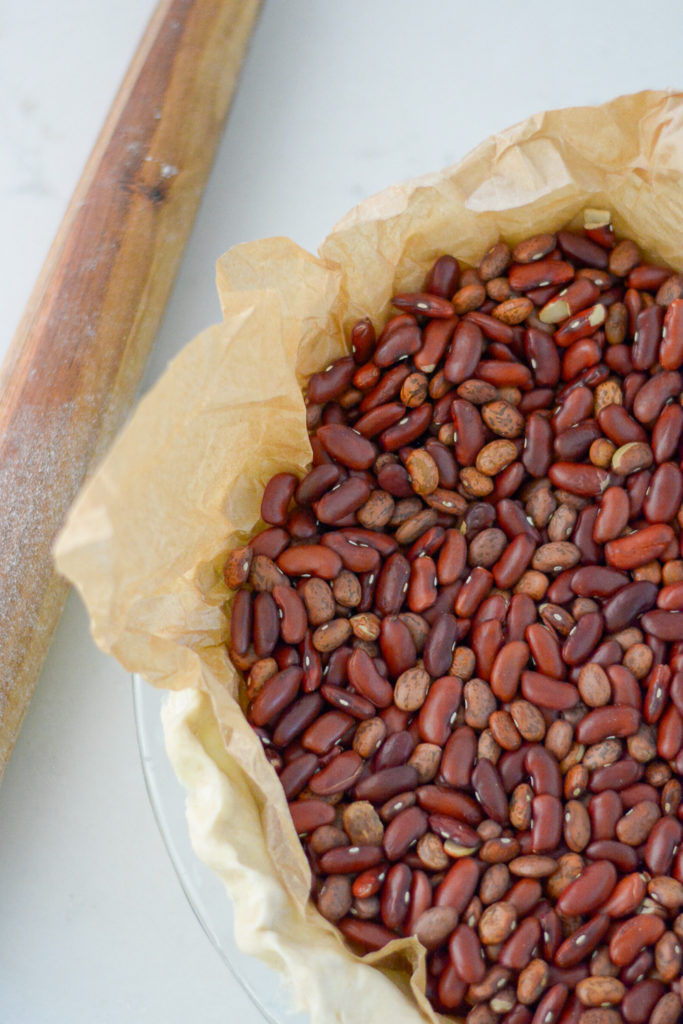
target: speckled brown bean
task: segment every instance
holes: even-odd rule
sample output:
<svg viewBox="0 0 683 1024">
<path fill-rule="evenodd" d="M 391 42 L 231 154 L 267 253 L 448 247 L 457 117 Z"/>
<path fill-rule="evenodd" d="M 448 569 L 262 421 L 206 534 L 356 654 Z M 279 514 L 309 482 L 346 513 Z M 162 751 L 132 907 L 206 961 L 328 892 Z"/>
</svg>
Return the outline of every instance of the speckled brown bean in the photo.
<svg viewBox="0 0 683 1024">
<path fill-rule="evenodd" d="M 485 909 L 478 923 L 478 930 L 481 941 L 485 946 L 502 943 L 511 935 L 517 924 L 517 909 L 510 903 L 501 901 L 492 904 Z"/>
<path fill-rule="evenodd" d="M 322 916 L 333 923 L 337 922 L 347 915 L 351 908 L 353 900 L 350 881 L 347 875 L 331 875 L 326 880 L 316 900 L 317 907 Z"/>
<path fill-rule="evenodd" d="M 584 850 L 591 840 L 591 824 L 589 814 L 586 808 L 580 801 L 571 800 L 566 803 L 564 811 L 564 837 L 566 845 L 574 852 L 580 852 Z"/>
<path fill-rule="evenodd" d="M 652 1011 L 650 1018 L 650 1024 L 676 1024 L 680 1017 L 683 1008 L 681 1002 L 679 995 L 673 992 L 669 992 L 661 997 Z"/>
<path fill-rule="evenodd" d="M 417 920 L 413 928 L 413 933 L 426 948 L 430 950 L 435 949 L 442 945 L 454 930 L 458 923 L 459 915 L 453 907 L 446 906 L 431 907 L 424 911 Z"/>
</svg>

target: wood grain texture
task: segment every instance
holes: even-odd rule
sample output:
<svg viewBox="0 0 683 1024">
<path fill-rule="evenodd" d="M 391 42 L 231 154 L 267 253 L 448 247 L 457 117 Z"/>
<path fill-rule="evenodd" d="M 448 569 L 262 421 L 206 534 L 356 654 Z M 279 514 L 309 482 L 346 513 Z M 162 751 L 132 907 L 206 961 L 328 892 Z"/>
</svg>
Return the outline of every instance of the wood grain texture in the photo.
<svg viewBox="0 0 683 1024">
<path fill-rule="evenodd" d="M 51 553 L 52 543 L 79 488 L 113 438 L 135 396 L 202 195 L 259 6 L 258 0 L 165 0 L 158 6 L 128 71 L 75 192 L 0 373 L 0 778 L 8 761 L 63 605 L 68 585 L 55 574 Z"/>
</svg>

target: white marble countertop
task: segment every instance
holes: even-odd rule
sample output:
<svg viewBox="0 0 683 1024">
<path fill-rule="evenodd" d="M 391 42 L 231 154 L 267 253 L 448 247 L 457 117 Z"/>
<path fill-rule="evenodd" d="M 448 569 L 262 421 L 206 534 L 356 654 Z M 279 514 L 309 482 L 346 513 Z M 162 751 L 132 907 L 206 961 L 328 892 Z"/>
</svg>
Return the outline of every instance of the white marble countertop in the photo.
<svg viewBox="0 0 683 1024">
<path fill-rule="evenodd" d="M 268 235 L 288 235 L 312 250 L 347 208 L 391 183 L 454 163 L 484 137 L 542 108 L 597 102 L 646 87 L 682 87 L 680 50 L 683 9 L 675 0 L 650 3 L 577 0 L 569 7 L 533 0 L 527 3 L 387 0 L 266 0 L 213 174 L 145 379 L 147 389 L 183 344 L 220 315 L 213 282 L 215 258 L 234 243 Z M 82 605 L 71 595 L 0 791 L 0 1023 L 5 1024 L 173 1024 L 263 1020 L 207 940 L 185 900 L 151 813 L 141 773 L 129 676 L 93 646 Z M 0 219 L 3 241 L 0 247 L 0 357 L 6 349 L 77 179 L 151 10 L 153 0 L 4 0 L 0 14 Z"/>
</svg>

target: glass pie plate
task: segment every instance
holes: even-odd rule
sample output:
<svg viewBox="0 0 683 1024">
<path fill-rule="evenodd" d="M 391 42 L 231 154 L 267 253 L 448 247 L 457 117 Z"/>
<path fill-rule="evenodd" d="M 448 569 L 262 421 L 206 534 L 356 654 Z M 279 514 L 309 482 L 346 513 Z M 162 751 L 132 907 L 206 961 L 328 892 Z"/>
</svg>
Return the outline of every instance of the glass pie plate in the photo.
<svg viewBox="0 0 683 1024">
<path fill-rule="evenodd" d="M 165 694 L 148 685 L 139 676 L 133 676 L 133 699 L 137 734 L 145 783 L 156 821 L 182 888 L 204 932 L 228 968 L 269 1024 L 311 1024 L 307 1014 L 289 1012 L 287 995 L 277 974 L 260 961 L 242 952 L 235 943 L 233 906 L 225 887 L 209 868 L 198 859 L 191 847 L 185 814 L 185 795 L 166 754 L 160 713 Z"/>
</svg>

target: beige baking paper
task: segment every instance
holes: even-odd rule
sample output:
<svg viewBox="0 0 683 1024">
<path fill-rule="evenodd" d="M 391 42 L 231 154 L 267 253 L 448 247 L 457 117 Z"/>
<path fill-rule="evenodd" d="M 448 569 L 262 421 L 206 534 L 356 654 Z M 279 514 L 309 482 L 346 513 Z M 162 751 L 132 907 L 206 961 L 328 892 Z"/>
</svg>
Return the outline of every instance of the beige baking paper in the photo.
<svg viewBox="0 0 683 1024">
<path fill-rule="evenodd" d="M 195 851 L 223 877 L 235 901 L 237 943 L 281 971 L 295 1003 L 308 1009 L 314 1024 L 406 1023 L 435 1018 L 420 993 L 425 965 L 414 940 L 399 940 L 364 962 L 349 953 L 336 932 L 307 902 L 310 876 L 277 780 L 236 703 L 237 679 L 224 650 L 228 624 L 221 567 L 227 551 L 258 529 L 260 497 L 267 479 L 278 470 L 306 471 L 310 457 L 300 385 L 345 350 L 345 333 L 357 317 L 368 316 L 381 325 L 394 292 L 419 288 L 433 259 L 445 251 L 472 265 L 501 237 L 512 244 L 531 233 L 560 229 L 586 206 L 611 209 L 616 230 L 638 240 L 646 253 L 683 270 L 683 93 L 644 92 L 603 105 L 542 113 L 487 140 L 455 167 L 390 189 L 358 206 L 329 234 L 316 258 L 282 237 L 238 246 L 219 260 L 217 277 L 225 321 L 192 340 L 145 399 L 74 507 L 56 546 L 57 567 L 77 586 L 89 610 L 95 642 L 154 685 L 176 690 L 163 716 L 169 753 L 188 794 L 188 820 Z"/>
</svg>

